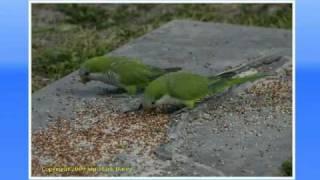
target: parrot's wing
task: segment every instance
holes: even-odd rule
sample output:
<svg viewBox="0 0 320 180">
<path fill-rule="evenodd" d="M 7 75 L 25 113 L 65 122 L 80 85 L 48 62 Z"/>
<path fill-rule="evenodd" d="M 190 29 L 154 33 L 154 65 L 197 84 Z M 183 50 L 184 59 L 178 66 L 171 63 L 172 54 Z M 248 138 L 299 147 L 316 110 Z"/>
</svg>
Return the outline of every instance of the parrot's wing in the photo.
<svg viewBox="0 0 320 180">
<path fill-rule="evenodd" d="M 150 80 L 149 79 L 152 74 L 152 73 L 144 64 L 133 61 L 129 61 L 127 62 L 123 62 L 112 66 L 113 71 L 119 74 L 120 80 L 121 83 L 126 86 L 130 86 L 134 85 L 139 86 L 146 86 Z"/>
<path fill-rule="evenodd" d="M 174 73 L 175 75 L 168 78 L 168 87 L 170 95 L 177 98 L 184 100 L 196 100 L 205 96 L 208 92 L 208 79 L 199 75 L 189 73 L 177 72 L 179 73 Z"/>
<path fill-rule="evenodd" d="M 147 65 L 148 67 L 152 72 L 155 78 L 156 78 L 167 73 L 174 72 L 176 72 L 182 70 L 182 68 L 180 67 L 176 67 L 164 68 L 160 68 L 148 65 Z"/>
</svg>

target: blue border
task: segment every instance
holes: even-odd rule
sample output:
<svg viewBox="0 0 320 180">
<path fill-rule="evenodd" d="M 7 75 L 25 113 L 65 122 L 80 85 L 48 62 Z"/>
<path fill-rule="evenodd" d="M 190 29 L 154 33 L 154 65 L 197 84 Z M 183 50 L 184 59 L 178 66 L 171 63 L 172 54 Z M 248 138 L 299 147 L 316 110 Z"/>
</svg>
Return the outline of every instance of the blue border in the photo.
<svg viewBox="0 0 320 180">
<path fill-rule="evenodd" d="M 28 58 L 28 2 L 25 0 L 0 0 L 0 22 L 1 26 L 0 31 L 0 43 L 0 77 L 1 81 L 0 92 L 0 117 L 1 121 L 0 132 L 0 142 L 1 146 L 0 151 L 0 172 L 1 170 L 0 179 L 10 179 L 14 180 L 19 179 L 28 179 L 28 70 L 27 66 Z"/>
<path fill-rule="evenodd" d="M 320 15 L 319 11 L 320 7 L 320 1 L 314 0 L 298 0 L 296 4 L 296 57 L 297 61 L 296 76 L 296 135 L 296 146 L 297 160 L 296 158 L 297 176 L 298 180 L 307 179 L 305 180 L 314 179 L 318 179 L 320 176 L 320 137 L 319 130 L 320 122 L 320 79 L 320 53 L 319 49 L 320 35 Z"/>
</svg>

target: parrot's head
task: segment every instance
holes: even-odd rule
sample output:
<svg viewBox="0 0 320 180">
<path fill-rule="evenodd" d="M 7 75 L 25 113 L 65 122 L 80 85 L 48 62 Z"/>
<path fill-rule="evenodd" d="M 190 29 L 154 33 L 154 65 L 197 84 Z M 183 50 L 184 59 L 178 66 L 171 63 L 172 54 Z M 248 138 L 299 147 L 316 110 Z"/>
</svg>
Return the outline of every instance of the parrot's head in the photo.
<svg viewBox="0 0 320 180">
<path fill-rule="evenodd" d="M 158 78 L 153 81 L 145 88 L 144 93 L 142 106 L 144 110 L 152 110 L 156 108 L 161 105 L 161 102 L 159 101 L 166 93 L 167 95 L 167 79 L 166 75 L 164 75 Z"/>
<path fill-rule="evenodd" d="M 79 71 L 80 79 L 80 81 L 84 84 L 85 84 L 90 81 L 90 77 L 89 79 L 90 75 L 90 71 L 84 67 L 81 67 Z"/>
<path fill-rule="evenodd" d="M 113 58 L 112 58 L 105 56 L 99 56 L 90 59 L 84 62 L 81 66 L 79 72 L 81 82 L 85 84 L 91 80 L 93 80 L 90 78 L 92 74 L 90 73 L 100 73 L 105 71 L 110 65 L 113 61 Z"/>
<path fill-rule="evenodd" d="M 156 108 L 156 99 L 152 97 L 148 96 L 144 96 L 143 100 L 142 105 L 143 110 L 148 110 L 146 111 L 151 110 L 155 108 Z"/>
</svg>

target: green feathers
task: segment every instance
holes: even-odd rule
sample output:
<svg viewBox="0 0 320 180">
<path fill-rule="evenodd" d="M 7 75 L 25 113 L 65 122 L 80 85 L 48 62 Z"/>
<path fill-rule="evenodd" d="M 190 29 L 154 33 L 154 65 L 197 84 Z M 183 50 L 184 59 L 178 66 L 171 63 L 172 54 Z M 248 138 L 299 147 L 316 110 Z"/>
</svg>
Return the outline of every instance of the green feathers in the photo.
<svg viewBox="0 0 320 180">
<path fill-rule="evenodd" d="M 106 56 L 96 57 L 88 60 L 80 67 L 79 74 L 83 83 L 93 80 L 103 82 L 125 90 L 130 94 L 135 94 L 139 90 L 144 89 L 149 83 L 151 81 L 168 72 L 180 70 L 180 68 L 162 69 L 150 66 L 142 63 L 137 59 L 129 58 L 125 57 Z"/>
<path fill-rule="evenodd" d="M 112 58 L 106 58 L 105 56 L 101 56 L 99 57 L 95 57 L 88 60 L 82 64 L 81 69 L 86 69 L 88 72 L 93 73 L 99 73 L 103 72 L 107 69 L 111 67 L 111 63 L 117 61 L 119 62 L 122 61 L 122 58 L 115 57 L 111 59 Z"/>
<path fill-rule="evenodd" d="M 241 84 L 249 81 L 253 81 L 265 76 L 264 75 L 255 73 L 255 74 L 246 75 L 242 77 L 240 76 L 230 77 L 220 76 L 210 77 L 210 78 L 203 76 L 191 73 L 185 72 L 177 72 L 169 73 L 151 82 L 146 88 L 144 94 L 144 99 L 143 104 L 144 108 L 148 108 L 153 107 L 164 104 L 182 104 L 190 108 L 194 107 L 195 103 L 199 101 L 208 95 L 213 95 L 217 93 L 222 92 L 227 89 L 235 85 Z"/>
<path fill-rule="evenodd" d="M 90 59 L 84 63 L 82 65 L 79 71 L 79 74 L 83 83 L 93 80 L 98 81 L 123 89 L 130 94 L 135 94 L 140 90 L 144 90 L 143 108 L 148 108 L 166 104 L 181 104 L 190 108 L 194 107 L 196 102 L 201 100 L 208 95 L 214 95 L 224 91 L 232 86 L 255 80 L 264 77 L 265 75 L 250 71 L 237 75 L 233 72 L 228 72 L 215 76 L 207 77 L 192 73 L 179 71 L 181 68 L 162 69 L 154 67 L 141 63 L 139 60 L 125 57 L 102 56 Z"/>
<path fill-rule="evenodd" d="M 157 106 L 163 104 L 183 104 L 189 107 L 193 107 L 196 100 L 200 99 L 208 93 L 208 79 L 199 75 L 189 73 L 185 72 L 173 72 L 162 76 L 155 80 L 150 83 L 145 90 L 144 95 L 144 101 L 143 106 L 148 107 Z"/>
<path fill-rule="evenodd" d="M 208 83 L 209 83 L 207 78 L 199 75 L 185 72 L 178 72 L 176 73 L 172 73 L 167 75 L 168 77 L 168 87 L 170 91 L 170 95 L 179 99 L 188 100 L 192 100 L 201 98 L 208 93 Z"/>
</svg>

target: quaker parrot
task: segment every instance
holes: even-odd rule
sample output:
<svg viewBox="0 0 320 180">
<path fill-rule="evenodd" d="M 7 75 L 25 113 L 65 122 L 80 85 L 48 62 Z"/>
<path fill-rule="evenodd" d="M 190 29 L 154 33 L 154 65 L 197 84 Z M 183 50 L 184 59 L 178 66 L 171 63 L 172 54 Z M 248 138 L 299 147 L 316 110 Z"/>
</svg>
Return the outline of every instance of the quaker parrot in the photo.
<svg viewBox="0 0 320 180">
<path fill-rule="evenodd" d="M 83 63 L 80 68 L 79 73 L 82 83 L 86 83 L 92 80 L 102 82 L 124 90 L 130 94 L 136 94 L 139 90 L 143 90 L 151 81 L 169 72 L 173 72 L 181 70 L 181 68 L 176 67 L 164 69 L 159 68 L 144 64 L 137 59 L 125 57 L 111 56 L 98 56 L 90 59 Z"/>
<path fill-rule="evenodd" d="M 157 107 L 161 105 L 182 105 L 191 108 L 193 108 L 197 102 L 201 101 L 205 97 L 219 93 L 235 85 L 238 85 L 250 81 L 254 81 L 267 75 L 254 71 L 250 71 L 236 75 L 231 72 L 221 74 L 221 75 L 209 77 L 204 76 L 188 72 L 180 71 L 166 74 L 158 78 L 153 81 L 145 88 L 142 106 L 143 109 L 151 109 Z"/>
</svg>

